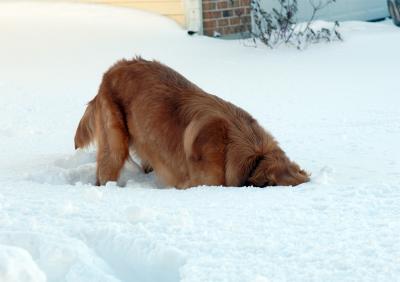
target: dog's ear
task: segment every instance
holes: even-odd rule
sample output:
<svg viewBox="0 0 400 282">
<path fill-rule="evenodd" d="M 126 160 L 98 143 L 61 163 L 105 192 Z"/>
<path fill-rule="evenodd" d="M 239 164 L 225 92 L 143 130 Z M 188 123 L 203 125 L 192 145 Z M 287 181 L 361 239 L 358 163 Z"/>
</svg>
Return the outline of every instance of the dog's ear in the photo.
<svg viewBox="0 0 400 282">
<path fill-rule="evenodd" d="M 265 173 L 265 172 L 261 170 L 257 170 L 249 177 L 246 183 L 247 186 L 262 187 L 270 186 L 274 186 L 274 184 L 268 180 L 268 178 Z"/>
</svg>

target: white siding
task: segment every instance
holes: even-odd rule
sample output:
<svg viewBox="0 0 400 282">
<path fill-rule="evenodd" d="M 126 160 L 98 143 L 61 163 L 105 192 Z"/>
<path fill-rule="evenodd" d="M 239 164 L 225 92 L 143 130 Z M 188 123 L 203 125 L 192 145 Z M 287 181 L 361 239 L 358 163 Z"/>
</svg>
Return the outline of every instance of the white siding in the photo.
<svg viewBox="0 0 400 282">
<path fill-rule="evenodd" d="M 347 20 L 372 20 L 382 18 L 388 16 L 388 12 L 386 0 L 338 0 L 320 12 L 317 18 L 327 20 L 338 20 L 342 21 Z M 298 0 L 299 8 L 298 17 L 300 21 L 306 20 L 310 17 L 312 10 L 310 7 L 309 0 Z M 262 6 L 265 10 L 267 10 L 278 2 L 275 0 L 261 0 Z M 316 3 L 324 0 L 310 0 Z"/>
</svg>

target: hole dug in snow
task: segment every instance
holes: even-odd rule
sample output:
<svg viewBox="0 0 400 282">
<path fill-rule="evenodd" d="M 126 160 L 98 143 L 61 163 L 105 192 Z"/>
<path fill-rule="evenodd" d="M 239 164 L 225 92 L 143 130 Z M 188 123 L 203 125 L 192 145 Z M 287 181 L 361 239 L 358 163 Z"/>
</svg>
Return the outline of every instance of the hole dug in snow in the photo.
<svg viewBox="0 0 400 282">
<path fill-rule="evenodd" d="M 156 242 L 145 228 L 140 223 L 133 234 L 127 234 L 126 231 L 122 233 L 119 231 L 110 229 L 98 232 L 87 236 L 88 243 L 99 256 L 112 268 L 114 272 L 121 281 L 164 282 L 175 282 L 180 281 L 180 270 L 186 261 L 184 253 L 180 250 L 174 247 L 162 245 Z"/>
</svg>

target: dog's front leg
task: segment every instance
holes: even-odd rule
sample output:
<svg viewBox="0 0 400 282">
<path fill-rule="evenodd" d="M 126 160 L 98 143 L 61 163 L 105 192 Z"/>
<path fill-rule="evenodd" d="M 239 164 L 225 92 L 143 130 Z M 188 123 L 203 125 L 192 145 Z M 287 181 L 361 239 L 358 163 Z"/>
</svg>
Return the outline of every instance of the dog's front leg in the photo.
<svg viewBox="0 0 400 282">
<path fill-rule="evenodd" d="M 184 146 L 187 164 L 189 169 L 189 180 L 182 184 L 184 188 L 192 187 L 200 185 L 225 185 L 225 157 L 226 137 L 228 128 L 228 124 L 223 118 L 211 116 L 206 116 L 190 123 L 185 131 L 184 138 Z"/>
</svg>

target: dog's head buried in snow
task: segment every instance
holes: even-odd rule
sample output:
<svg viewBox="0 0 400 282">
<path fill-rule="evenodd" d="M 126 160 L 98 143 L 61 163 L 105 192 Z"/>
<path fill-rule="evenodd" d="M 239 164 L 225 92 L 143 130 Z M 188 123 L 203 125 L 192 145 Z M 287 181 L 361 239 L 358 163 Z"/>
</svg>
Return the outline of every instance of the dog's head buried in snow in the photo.
<svg viewBox="0 0 400 282">
<path fill-rule="evenodd" d="M 145 172 L 153 170 L 163 185 L 185 188 L 201 185 L 245 186 L 250 185 L 260 187 L 282 185 L 296 185 L 309 181 L 308 174 L 288 158 L 275 139 L 259 125 L 257 121 L 245 111 L 234 105 L 204 91 L 170 68 L 156 61 L 147 61 L 139 57 L 132 60 L 120 60 L 105 73 L 97 95 L 88 105 L 76 131 L 75 140 L 75 148 L 82 148 L 92 142 L 97 143 L 97 185 L 103 185 L 109 181 L 116 181 L 125 162 L 129 156 L 129 149 L 134 150 L 142 162 L 142 166 Z"/>
</svg>

